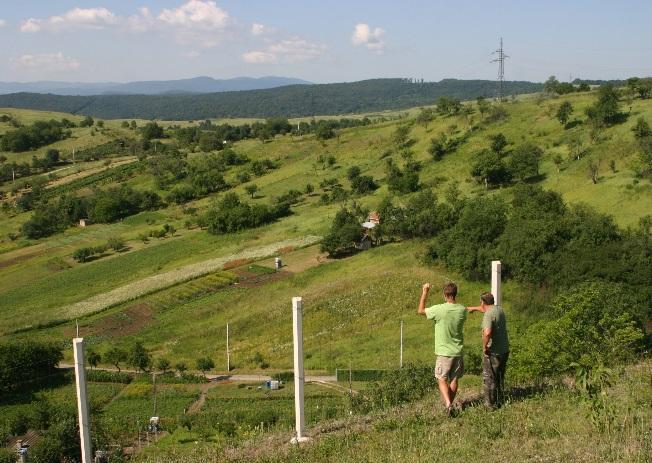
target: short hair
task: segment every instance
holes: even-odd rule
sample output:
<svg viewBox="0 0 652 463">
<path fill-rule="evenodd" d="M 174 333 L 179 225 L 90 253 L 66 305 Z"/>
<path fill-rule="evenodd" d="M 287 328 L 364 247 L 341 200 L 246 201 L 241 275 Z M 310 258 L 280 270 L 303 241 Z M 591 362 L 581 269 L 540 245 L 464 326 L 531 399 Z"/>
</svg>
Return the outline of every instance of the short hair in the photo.
<svg viewBox="0 0 652 463">
<path fill-rule="evenodd" d="M 447 282 L 443 287 L 443 292 L 445 297 L 450 297 L 455 298 L 457 294 L 457 286 L 456 284 L 452 282 Z"/>
<path fill-rule="evenodd" d="M 494 296 L 489 292 L 483 292 L 480 297 L 483 302 L 488 305 L 494 305 L 495 301 Z"/>
</svg>

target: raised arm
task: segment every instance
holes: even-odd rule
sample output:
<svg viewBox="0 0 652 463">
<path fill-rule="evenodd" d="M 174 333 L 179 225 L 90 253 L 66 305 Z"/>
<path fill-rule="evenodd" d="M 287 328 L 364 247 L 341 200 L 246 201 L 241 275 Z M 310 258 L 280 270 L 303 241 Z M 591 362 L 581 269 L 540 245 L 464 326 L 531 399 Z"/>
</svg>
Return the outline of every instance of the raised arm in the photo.
<svg viewBox="0 0 652 463">
<path fill-rule="evenodd" d="M 422 287 L 422 292 L 419 303 L 418 308 L 417 314 L 426 316 L 425 307 L 426 303 L 429 292 L 431 285 L 428 283 L 424 283 Z"/>
</svg>

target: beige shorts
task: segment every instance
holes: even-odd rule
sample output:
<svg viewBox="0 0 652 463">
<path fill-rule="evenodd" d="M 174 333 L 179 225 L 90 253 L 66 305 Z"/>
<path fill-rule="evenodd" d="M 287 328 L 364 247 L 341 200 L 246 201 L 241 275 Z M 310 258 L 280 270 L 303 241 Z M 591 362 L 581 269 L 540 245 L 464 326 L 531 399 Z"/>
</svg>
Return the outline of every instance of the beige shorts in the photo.
<svg viewBox="0 0 652 463">
<path fill-rule="evenodd" d="M 462 356 L 455 357 L 441 356 L 437 356 L 435 368 L 435 379 L 444 379 L 447 381 L 452 381 L 462 377 L 464 373 L 464 365 Z"/>
</svg>

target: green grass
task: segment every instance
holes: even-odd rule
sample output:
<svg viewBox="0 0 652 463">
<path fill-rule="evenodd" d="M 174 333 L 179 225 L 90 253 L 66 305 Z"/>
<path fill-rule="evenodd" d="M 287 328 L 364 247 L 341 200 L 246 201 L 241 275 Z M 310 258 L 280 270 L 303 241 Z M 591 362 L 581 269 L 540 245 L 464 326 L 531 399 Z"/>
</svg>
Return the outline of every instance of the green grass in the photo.
<svg viewBox="0 0 652 463">
<path fill-rule="evenodd" d="M 269 243 L 283 238 L 325 233 L 339 205 L 320 205 L 318 184 L 326 178 L 337 177 L 348 188 L 345 173 L 349 166 L 360 165 L 364 173 L 382 180 L 384 176 L 384 154 L 391 145 L 391 135 L 399 121 L 390 121 L 374 125 L 342 130 L 339 138 L 322 143 L 311 137 L 278 137 L 264 144 L 256 140 L 246 140 L 236 144 L 235 149 L 253 159 L 271 158 L 281 163 L 279 168 L 262 177 L 251 180 L 260 187 L 254 202 L 267 202 L 291 189 L 303 190 L 309 181 L 317 188 L 314 195 L 305 197 L 293 209 L 295 214 L 274 224 L 234 236 L 213 237 L 202 231 L 184 229 L 184 222 L 189 218 L 178 205 L 130 217 L 119 223 L 69 229 L 64 233 L 33 243 L 20 238 L 12 242 L 6 235 L 16 232 L 30 214 L 5 215 L 0 222 L 0 273 L 3 285 L 0 289 L 0 333 L 63 318 L 61 308 L 150 275 L 254 245 Z M 620 225 L 632 225 L 652 207 L 652 186 L 649 180 L 634 179 L 630 166 L 637 156 L 630 128 L 640 114 L 652 118 L 652 102 L 636 100 L 629 121 L 604 131 L 602 142 L 595 145 L 585 142 L 587 153 L 581 161 L 570 160 L 563 140 L 570 131 L 587 130 L 581 126 L 567 131 L 550 115 L 565 98 L 573 102 L 576 116 L 583 120 L 583 110 L 593 101 L 594 95 L 574 95 L 537 104 L 534 99 L 526 98 L 506 105 L 510 118 L 473 133 L 466 144 L 439 162 L 433 162 L 426 151 L 430 139 L 456 125 L 459 132 L 481 119 L 478 113 L 470 117 L 438 117 L 427 129 L 416 124 L 409 135 L 416 141 L 412 148 L 415 159 L 423 162 L 422 181 L 441 195 L 449 184 L 457 181 L 463 194 L 484 194 L 484 189 L 468 177 L 474 151 L 488 146 L 487 136 L 502 131 L 513 146 L 525 140 L 533 140 L 545 149 L 541 169 L 544 187 L 558 189 L 569 201 L 587 203 L 601 211 L 612 213 Z M 130 250 L 81 265 L 72 261 L 71 255 L 78 247 L 102 244 L 113 235 L 125 238 Z M 206 303 L 215 306 L 210 320 L 224 325 L 232 316 L 229 310 L 218 316 L 217 307 L 237 303 L 253 305 L 255 314 L 262 309 L 260 291 L 255 289 L 251 296 L 214 294 Z M 176 237 L 143 244 L 137 236 L 159 227 L 168 222 L 179 230 Z M 381 180 L 381 188 L 372 194 L 358 199 L 364 205 L 374 208 L 387 192 L 387 186 Z M 601 181 L 594 186 L 586 173 L 588 161 L 601 159 Z M 331 365 L 338 351 L 321 348 L 313 362 Z M 127 181 L 137 188 L 153 187 L 151 175 L 144 173 Z M 335 155 L 337 162 L 333 168 L 323 168 L 316 163 L 317 155 Z M 213 196 L 189 203 L 201 213 L 213 202 Z M 122 133 L 118 121 L 109 121 L 106 130 L 110 137 Z M 559 174 L 552 161 L 555 152 L 567 158 Z M 187 307 L 157 323 L 177 323 Z M 38 112 L 18 111 L 18 115 L 27 122 L 40 116 Z M 324 271 L 323 277 L 336 280 L 349 275 Z M 608 171 L 607 164 L 612 157 L 617 163 L 616 173 Z M 493 190 L 488 194 L 506 195 L 509 189 Z M 358 267 L 368 281 L 377 278 Z M 348 281 L 334 283 L 349 291 Z M 189 327 L 190 331 L 203 322 L 193 320 Z M 244 194 L 244 186 L 237 186 L 234 191 Z M 238 167 L 226 175 L 234 178 Z M 261 328 L 260 322 L 253 320 L 253 326 Z M 381 328 L 380 335 L 390 334 Z M 282 297 L 290 297 L 286 289 Z M 317 337 L 325 343 L 323 334 Z"/>
<path fill-rule="evenodd" d="M 275 462 L 441 461 L 462 462 L 491 460 L 505 462 L 555 461 L 647 463 L 651 451 L 650 428 L 652 424 L 652 390 L 649 386 L 651 366 L 647 361 L 621 372 L 613 386 L 605 390 L 604 398 L 611 408 L 610 418 L 600 412 L 596 415 L 577 393 L 565 387 L 551 387 L 535 392 L 513 395 L 504 407 L 494 412 L 489 412 L 475 402 L 470 402 L 455 419 L 444 418 L 437 391 L 417 402 L 364 416 L 355 416 L 308 427 L 307 432 L 314 440 L 298 448 L 288 444 L 292 431 L 249 435 L 247 440 L 236 443 L 205 439 L 196 434 L 191 438 L 184 430 L 139 455 L 138 461 L 173 461 L 177 462 L 226 461 Z M 480 389 L 480 378 L 467 376 L 462 379 L 460 389 L 463 399 L 475 398 Z M 595 423 L 611 419 L 612 427 L 601 428 Z"/>
</svg>

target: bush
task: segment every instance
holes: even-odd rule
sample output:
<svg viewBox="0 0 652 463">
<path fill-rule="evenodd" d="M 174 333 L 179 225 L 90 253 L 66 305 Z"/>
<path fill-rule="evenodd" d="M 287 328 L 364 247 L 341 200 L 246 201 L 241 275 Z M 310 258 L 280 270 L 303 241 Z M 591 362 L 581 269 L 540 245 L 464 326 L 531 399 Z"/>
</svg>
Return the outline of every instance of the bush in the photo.
<svg viewBox="0 0 652 463">
<path fill-rule="evenodd" d="M 283 372 L 279 372 L 275 373 L 270 377 L 274 380 L 282 381 L 283 382 L 292 382 L 294 379 L 294 372 L 292 371 L 285 371 Z"/>
<path fill-rule="evenodd" d="M 356 245 L 362 237 L 362 231 L 361 220 L 351 211 L 344 207 L 338 211 L 332 224 L 330 231 L 324 238 L 321 245 L 321 252 L 327 252 L 332 256 L 342 255 L 353 251 Z"/>
<path fill-rule="evenodd" d="M 370 369 L 336 369 L 336 377 L 339 382 L 354 381 L 363 381 L 365 382 L 378 381 L 384 378 L 387 374 L 394 373 L 388 370 Z"/>
<path fill-rule="evenodd" d="M 28 381 L 45 377 L 52 374 L 56 371 L 56 366 L 63 357 L 61 348 L 53 344 L 31 341 L 0 342 L 0 391 L 9 391 Z"/>
<path fill-rule="evenodd" d="M 375 409 L 383 409 L 423 398 L 426 394 L 438 387 L 433 368 L 429 366 L 408 364 L 401 369 L 388 372 L 381 381 L 372 383 L 362 392 L 351 396 L 351 406 L 356 412 L 365 413 Z"/>
<path fill-rule="evenodd" d="M 515 340 L 511 362 L 511 372 L 517 380 L 528 380 L 559 376 L 574 370 L 574 363 L 589 369 L 597 365 L 607 365 L 618 364 L 633 359 L 643 346 L 644 336 L 641 322 L 635 315 L 638 311 L 636 298 L 628 292 L 626 287 L 616 284 L 596 281 L 581 284 L 558 295 L 553 302 L 551 320 L 540 321 L 529 327 L 523 335 Z"/>
<path fill-rule="evenodd" d="M 286 216 L 290 214 L 290 205 L 285 202 L 270 206 L 260 204 L 250 205 L 241 201 L 239 197 L 234 193 L 227 193 L 213 208 L 209 210 L 205 216 L 205 221 L 208 226 L 208 231 L 213 234 L 220 234 L 233 232 L 249 228 L 254 228 L 272 222 L 278 218 Z"/>
<path fill-rule="evenodd" d="M 86 379 L 90 382 L 105 382 L 116 383 L 129 384 L 133 379 L 132 375 L 127 373 L 102 370 L 87 370 L 86 375 Z"/>
<path fill-rule="evenodd" d="M 17 459 L 16 453 L 15 452 L 5 448 L 0 448 L 0 463 L 16 463 Z"/>
</svg>

